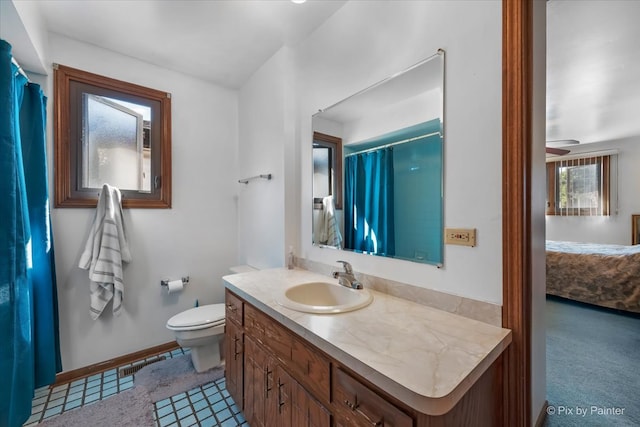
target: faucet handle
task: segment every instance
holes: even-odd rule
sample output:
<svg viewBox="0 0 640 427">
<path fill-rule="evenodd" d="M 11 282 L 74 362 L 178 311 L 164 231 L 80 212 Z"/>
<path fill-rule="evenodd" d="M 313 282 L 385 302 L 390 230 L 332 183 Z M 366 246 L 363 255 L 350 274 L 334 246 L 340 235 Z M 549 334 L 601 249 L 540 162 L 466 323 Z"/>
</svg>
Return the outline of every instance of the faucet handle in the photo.
<svg viewBox="0 0 640 427">
<path fill-rule="evenodd" d="M 345 273 L 350 274 L 354 273 L 351 265 L 349 262 L 339 260 L 335 262 L 342 263 L 345 271 Z"/>
</svg>

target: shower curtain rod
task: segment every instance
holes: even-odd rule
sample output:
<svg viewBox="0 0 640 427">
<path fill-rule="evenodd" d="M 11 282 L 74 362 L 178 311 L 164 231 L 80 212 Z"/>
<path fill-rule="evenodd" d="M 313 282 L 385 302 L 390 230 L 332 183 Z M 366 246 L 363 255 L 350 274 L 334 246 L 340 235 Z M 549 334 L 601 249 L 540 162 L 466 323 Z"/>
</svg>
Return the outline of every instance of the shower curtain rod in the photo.
<svg viewBox="0 0 640 427">
<path fill-rule="evenodd" d="M 26 73 L 14 57 L 13 58 L 12 56 L 11 61 L 17 68 L 17 71 L 26 78 L 29 83 L 30 81 L 30 80 Z"/>
<path fill-rule="evenodd" d="M 382 149 L 415 141 L 421 139 L 426 138 L 437 135 L 442 136 L 441 132 L 438 131 L 428 134 L 414 137 L 399 141 L 379 146 L 364 150 L 351 153 L 345 155 L 345 158 L 348 157 L 359 154 L 375 151 Z"/>
</svg>

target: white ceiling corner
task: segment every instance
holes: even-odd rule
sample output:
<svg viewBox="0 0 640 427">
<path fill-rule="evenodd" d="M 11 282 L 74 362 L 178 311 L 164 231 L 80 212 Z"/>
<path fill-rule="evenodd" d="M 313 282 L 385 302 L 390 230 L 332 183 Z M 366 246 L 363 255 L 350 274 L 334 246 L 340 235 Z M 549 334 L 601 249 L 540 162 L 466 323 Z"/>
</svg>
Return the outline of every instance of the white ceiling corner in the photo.
<svg viewBox="0 0 640 427">
<path fill-rule="evenodd" d="M 288 0 L 193 0 L 189 1 L 171 0 L 153 1 L 50 0 L 38 2 L 49 31 L 143 60 L 150 63 L 197 77 L 228 88 L 238 88 L 269 58 L 285 45 L 293 45 L 306 37 L 345 4 L 346 0 L 324 1 L 308 1 L 303 4 L 294 4 Z"/>
<path fill-rule="evenodd" d="M 37 2 L 49 30 L 82 41 L 206 80 L 233 89 L 240 88 L 258 68 L 284 45 L 294 45 L 305 38 L 345 4 L 346 0 L 311 0 L 301 5 L 285 0 L 133 0 L 113 1 L 91 0 L 49 0 Z M 615 0 L 567 1 L 547 1 L 547 140 L 577 139 L 582 144 L 640 136 L 640 24 L 640 1 Z"/>
</svg>

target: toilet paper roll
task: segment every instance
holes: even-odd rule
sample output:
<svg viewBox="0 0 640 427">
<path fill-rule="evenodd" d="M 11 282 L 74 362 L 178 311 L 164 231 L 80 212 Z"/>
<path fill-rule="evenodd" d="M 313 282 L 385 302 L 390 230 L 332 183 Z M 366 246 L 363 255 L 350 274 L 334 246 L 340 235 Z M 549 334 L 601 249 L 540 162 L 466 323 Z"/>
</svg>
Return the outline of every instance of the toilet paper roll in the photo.
<svg viewBox="0 0 640 427">
<path fill-rule="evenodd" d="M 179 292 L 183 290 L 184 286 L 183 281 L 179 279 L 177 280 L 169 281 L 167 286 L 168 292 L 168 294 L 171 294 Z"/>
</svg>

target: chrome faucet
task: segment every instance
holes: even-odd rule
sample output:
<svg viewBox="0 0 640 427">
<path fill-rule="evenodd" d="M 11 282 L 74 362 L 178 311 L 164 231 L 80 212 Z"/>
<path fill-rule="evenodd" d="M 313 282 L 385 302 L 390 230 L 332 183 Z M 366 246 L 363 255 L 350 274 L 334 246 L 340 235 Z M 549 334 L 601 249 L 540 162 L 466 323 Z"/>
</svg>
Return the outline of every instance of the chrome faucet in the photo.
<svg viewBox="0 0 640 427">
<path fill-rule="evenodd" d="M 355 278 L 352 267 L 350 263 L 345 261 L 337 261 L 338 263 L 342 263 L 344 268 L 344 272 L 338 271 L 333 272 L 333 277 L 338 279 L 338 282 L 340 285 L 355 289 L 363 289 L 363 285 Z"/>
</svg>

